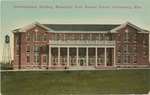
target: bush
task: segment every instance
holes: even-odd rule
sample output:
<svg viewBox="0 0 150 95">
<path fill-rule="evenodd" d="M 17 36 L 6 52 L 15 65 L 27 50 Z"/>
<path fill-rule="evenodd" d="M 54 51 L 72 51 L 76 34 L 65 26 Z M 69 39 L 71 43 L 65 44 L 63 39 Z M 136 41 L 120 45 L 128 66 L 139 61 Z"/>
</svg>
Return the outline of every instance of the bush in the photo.
<svg viewBox="0 0 150 95">
<path fill-rule="evenodd" d="M 1 63 L 1 64 L 0 67 L 1 65 L 1 70 L 13 70 L 13 65 L 12 64 L 8 62 L 9 63 Z"/>
</svg>

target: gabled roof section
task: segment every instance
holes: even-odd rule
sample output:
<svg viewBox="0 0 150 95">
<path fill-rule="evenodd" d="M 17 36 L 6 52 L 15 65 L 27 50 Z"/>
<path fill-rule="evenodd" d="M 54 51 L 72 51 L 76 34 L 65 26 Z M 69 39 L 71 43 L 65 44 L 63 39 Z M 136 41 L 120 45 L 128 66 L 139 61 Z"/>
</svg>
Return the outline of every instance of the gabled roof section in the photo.
<svg viewBox="0 0 150 95">
<path fill-rule="evenodd" d="M 118 30 L 128 25 L 138 30 L 138 33 L 150 33 L 148 30 L 144 30 L 136 26 L 129 22 L 127 22 L 123 24 L 111 30 L 110 29 L 110 33 L 117 33 L 117 29 Z"/>
<path fill-rule="evenodd" d="M 117 29 L 118 30 L 128 25 L 138 30 L 138 33 L 150 33 L 150 31 L 146 30 L 144 30 L 128 22 L 125 23 L 121 25 L 115 24 L 41 24 L 37 22 L 35 22 L 33 23 L 28 25 L 22 28 L 16 29 L 12 31 L 13 33 L 26 32 L 26 30 L 27 30 L 31 28 L 36 26 L 37 25 L 47 30 L 48 33 L 54 32 L 55 33 L 82 33 L 80 32 L 85 33 L 110 33 L 108 32 L 113 33 L 117 33 Z"/>
<path fill-rule="evenodd" d="M 37 22 L 35 22 L 30 24 L 26 26 L 25 26 L 22 28 L 16 29 L 12 31 L 13 33 L 22 32 L 27 32 L 25 31 L 31 28 L 36 26 L 37 25 L 47 30 L 47 32 L 49 32 L 54 31 L 49 28 L 45 26 L 44 25 Z"/>
<path fill-rule="evenodd" d="M 53 30 L 56 31 L 87 31 L 85 32 L 99 31 L 99 32 L 102 31 L 109 31 L 119 26 L 120 25 L 116 25 L 110 24 L 112 25 L 106 24 L 42 24 L 47 27 L 48 27 Z"/>
</svg>

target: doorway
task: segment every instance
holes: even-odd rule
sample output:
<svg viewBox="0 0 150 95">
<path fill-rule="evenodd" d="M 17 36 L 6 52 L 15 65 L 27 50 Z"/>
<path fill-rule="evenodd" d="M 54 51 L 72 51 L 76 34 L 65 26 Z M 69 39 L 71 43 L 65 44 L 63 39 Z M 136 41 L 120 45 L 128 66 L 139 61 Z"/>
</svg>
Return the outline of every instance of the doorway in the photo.
<svg viewBox="0 0 150 95">
<path fill-rule="evenodd" d="M 79 61 L 80 65 L 81 66 L 85 66 L 85 58 L 84 57 L 80 57 Z"/>
</svg>

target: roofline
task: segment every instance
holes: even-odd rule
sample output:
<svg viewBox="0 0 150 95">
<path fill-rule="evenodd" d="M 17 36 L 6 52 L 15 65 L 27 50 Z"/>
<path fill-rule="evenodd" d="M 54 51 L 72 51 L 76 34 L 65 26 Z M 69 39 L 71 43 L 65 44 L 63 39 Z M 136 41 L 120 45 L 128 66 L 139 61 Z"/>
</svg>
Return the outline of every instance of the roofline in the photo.
<svg viewBox="0 0 150 95">
<path fill-rule="evenodd" d="M 38 25 L 47 30 L 49 30 L 46 32 L 50 33 L 52 30 L 53 32 L 53 30 L 47 27 L 42 24 L 41 24 L 38 22 L 34 22 L 26 26 L 23 26 L 25 27 L 18 29 L 20 30 L 14 31 L 16 30 L 12 30 L 13 33 L 22 32 L 27 32 L 25 31 L 31 28 L 36 26 L 37 25 Z"/>
<path fill-rule="evenodd" d="M 118 30 L 128 25 L 138 30 L 143 33 L 146 33 L 144 30 L 136 26 L 129 22 L 127 22 L 115 28 L 110 31 L 112 33 L 116 33 L 117 31 Z"/>
<path fill-rule="evenodd" d="M 74 31 L 76 32 L 70 31 L 55 31 L 52 33 L 109 33 L 109 31 L 87 31 L 89 32 L 85 31 Z"/>
<path fill-rule="evenodd" d="M 53 30 L 50 28 L 44 25 L 47 25 L 45 24 L 40 24 L 40 23 L 36 21 L 26 26 L 24 26 L 24 27 L 19 29 L 13 30 L 10 32 L 14 33 L 27 32 L 25 31 L 31 28 L 36 26 L 36 25 L 40 26 L 45 29 L 46 29 L 48 33 L 117 33 L 117 29 L 118 30 L 128 25 L 140 31 L 137 32 L 140 33 L 150 34 L 150 31 L 146 30 L 148 31 L 146 31 L 136 26 L 129 22 L 127 22 L 123 24 L 122 24 L 119 26 L 109 31 L 87 31 L 89 32 L 85 31 L 74 31 L 76 32 L 70 31 L 57 31 Z M 85 25 L 83 24 L 64 24 L 67 25 Z M 62 25 L 60 24 L 51 24 L 54 25 Z M 91 24 L 94 25 L 99 25 L 97 24 Z M 107 25 L 111 25 L 109 24 L 104 24 Z M 85 24 L 88 25 L 90 24 Z"/>
</svg>

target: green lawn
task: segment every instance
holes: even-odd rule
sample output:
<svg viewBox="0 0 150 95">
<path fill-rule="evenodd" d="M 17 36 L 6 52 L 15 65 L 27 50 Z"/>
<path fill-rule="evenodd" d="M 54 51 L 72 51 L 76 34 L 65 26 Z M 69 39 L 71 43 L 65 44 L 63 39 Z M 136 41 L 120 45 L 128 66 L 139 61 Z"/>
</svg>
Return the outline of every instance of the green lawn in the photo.
<svg viewBox="0 0 150 95">
<path fill-rule="evenodd" d="M 1 73 L 1 77 L 2 95 L 41 95 L 60 94 L 111 94 L 130 94 L 128 93 L 135 94 L 145 94 L 149 92 L 150 90 L 150 74 L 148 69 L 143 69 L 135 70 L 131 69 L 133 70 L 127 70 L 97 71 L 30 71 L 10 72 L 3 72 Z"/>
</svg>

